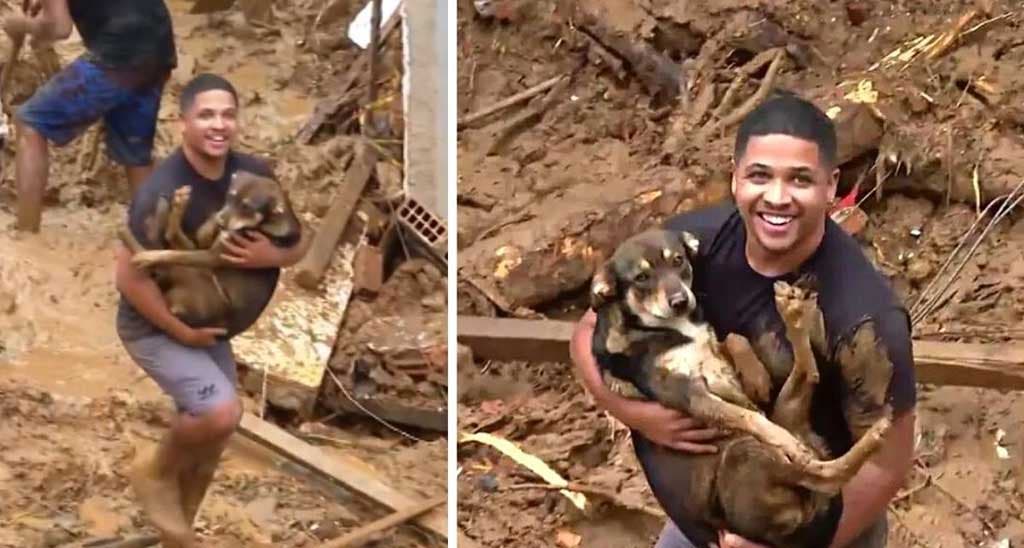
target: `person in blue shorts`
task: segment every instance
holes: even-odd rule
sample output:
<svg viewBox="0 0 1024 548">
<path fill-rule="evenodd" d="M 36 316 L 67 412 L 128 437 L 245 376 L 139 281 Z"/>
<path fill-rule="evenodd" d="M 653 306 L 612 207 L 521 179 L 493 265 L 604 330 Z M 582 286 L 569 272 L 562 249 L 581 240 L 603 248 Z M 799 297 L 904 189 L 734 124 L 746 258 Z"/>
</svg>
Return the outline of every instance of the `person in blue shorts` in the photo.
<svg viewBox="0 0 1024 548">
<path fill-rule="evenodd" d="M 68 144 L 100 119 L 104 122 L 108 154 L 112 160 L 124 166 L 133 192 L 153 169 L 152 150 L 164 84 L 177 63 L 171 16 L 163 0 L 37 0 L 28 13 L 9 16 L 3 22 L 4 31 L 15 41 L 31 36 L 37 43 L 67 39 L 76 27 L 86 47 L 85 52 L 57 74 L 15 111 L 17 150 L 16 155 L 17 229 L 38 233 L 49 166 L 48 152 L 49 142 L 59 147 Z"/>
</svg>

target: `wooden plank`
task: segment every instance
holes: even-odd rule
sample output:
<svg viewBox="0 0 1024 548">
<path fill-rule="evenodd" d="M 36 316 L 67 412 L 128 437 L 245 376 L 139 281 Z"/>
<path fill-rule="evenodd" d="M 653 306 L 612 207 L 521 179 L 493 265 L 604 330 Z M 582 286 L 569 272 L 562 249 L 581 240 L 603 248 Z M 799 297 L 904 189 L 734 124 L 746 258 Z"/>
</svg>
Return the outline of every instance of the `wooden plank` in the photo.
<svg viewBox="0 0 1024 548">
<path fill-rule="evenodd" d="M 421 506 L 425 501 L 414 499 L 401 493 L 374 476 L 368 464 L 350 456 L 329 456 L 317 448 L 293 436 L 280 428 L 249 413 L 244 413 L 239 428 L 240 432 L 261 444 L 387 507 L 396 512 L 411 510 Z M 445 508 L 441 507 L 416 518 L 413 522 L 446 539 L 447 537 L 447 520 Z"/>
<path fill-rule="evenodd" d="M 390 423 L 399 424 L 441 432 L 447 432 L 447 414 L 444 408 L 429 408 L 407 404 L 397 397 L 384 395 L 365 398 L 360 398 L 358 406 L 343 396 L 326 399 L 321 402 L 324 406 L 334 411 L 370 416 L 368 413 Z"/>
<path fill-rule="evenodd" d="M 977 343 L 959 343 L 916 340 L 914 344 L 915 370 L 918 383 L 927 384 L 1013 390 L 1024 390 L 1024 345 L 1008 343 L 981 344 Z M 556 362 L 569 363 L 569 343 L 575 323 L 566 321 L 536 320 L 458 316 L 458 341 L 471 348 L 475 357 L 505 361 Z"/>
<path fill-rule="evenodd" d="M 338 246 L 339 241 L 373 172 L 376 162 L 376 152 L 366 141 L 358 141 L 355 145 L 355 156 L 345 176 L 344 185 L 338 190 L 330 208 L 319 225 L 308 250 L 303 258 L 294 268 L 296 282 L 302 287 L 312 290 L 317 288 Z"/>
<path fill-rule="evenodd" d="M 471 348 L 475 357 L 487 360 L 545 362 L 556 362 L 569 363 L 568 343 L 571 337 L 574 325 L 572 322 L 545 320 L 531 320 L 466 316 L 459 315 L 457 341 Z"/>
<path fill-rule="evenodd" d="M 381 532 L 396 526 L 425 513 L 446 502 L 446 496 L 440 496 L 420 504 L 419 506 L 397 512 L 359 528 L 341 537 L 325 543 L 321 548 L 344 548 L 361 545 L 375 535 Z"/>
<path fill-rule="evenodd" d="M 237 361 L 247 365 L 259 382 L 256 394 L 263 392 L 263 374 L 267 374 L 266 391 L 267 401 L 279 407 L 296 411 L 300 416 L 308 417 L 313 408 L 330 356 L 338 335 L 338 327 L 348 306 L 352 293 L 352 264 L 356 246 L 346 243 L 334 254 L 323 278 L 320 291 L 308 291 L 299 286 L 293 269 L 285 269 L 270 304 L 254 325 L 232 340 Z"/>
<path fill-rule="evenodd" d="M 919 340 L 914 342 L 914 352 L 918 382 L 938 385 L 967 386 L 995 389 L 1024 390 L 1024 345 L 1017 343 L 957 343 Z"/>
</svg>

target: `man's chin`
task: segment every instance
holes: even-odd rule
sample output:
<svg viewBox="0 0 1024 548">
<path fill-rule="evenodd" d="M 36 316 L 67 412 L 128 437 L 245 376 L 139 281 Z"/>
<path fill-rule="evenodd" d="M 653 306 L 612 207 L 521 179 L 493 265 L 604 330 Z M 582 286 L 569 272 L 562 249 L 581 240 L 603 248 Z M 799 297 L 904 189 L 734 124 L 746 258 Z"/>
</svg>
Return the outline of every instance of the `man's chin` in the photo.
<svg viewBox="0 0 1024 548">
<path fill-rule="evenodd" d="M 761 234 L 755 234 L 755 238 L 756 243 L 761 250 L 770 255 L 778 256 L 787 254 L 795 248 L 796 244 L 796 239 L 792 237 L 779 238 L 766 236 Z"/>
</svg>

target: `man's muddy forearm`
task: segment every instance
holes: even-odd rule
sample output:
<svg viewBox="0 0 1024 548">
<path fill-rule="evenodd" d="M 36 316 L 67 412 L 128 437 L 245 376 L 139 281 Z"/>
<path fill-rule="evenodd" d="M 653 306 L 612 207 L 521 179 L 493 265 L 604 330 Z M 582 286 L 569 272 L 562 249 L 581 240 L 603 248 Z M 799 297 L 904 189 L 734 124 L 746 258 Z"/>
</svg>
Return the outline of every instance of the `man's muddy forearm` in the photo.
<svg viewBox="0 0 1024 548">
<path fill-rule="evenodd" d="M 570 342 L 570 354 L 576 374 L 586 389 L 595 399 L 599 406 L 610 412 L 613 416 L 617 414 L 619 397 L 605 386 L 597 363 L 592 350 L 592 338 L 596 323 L 596 318 L 593 311 L 588 311 L 576 326 Z"/>
<path fill-rule="evenodd" d="M 843 513 L 830 548 L 842 548 L 849 545 L 864 531 L 884 515 L 891 500 L 905 483 L 907 475 L 913 464 L 914 412 L 910 411 L 904 415 L 895 418 L 885 444 L 874 458 L 866 463 L 857 474 L 843 489 Z"/>
</svg>

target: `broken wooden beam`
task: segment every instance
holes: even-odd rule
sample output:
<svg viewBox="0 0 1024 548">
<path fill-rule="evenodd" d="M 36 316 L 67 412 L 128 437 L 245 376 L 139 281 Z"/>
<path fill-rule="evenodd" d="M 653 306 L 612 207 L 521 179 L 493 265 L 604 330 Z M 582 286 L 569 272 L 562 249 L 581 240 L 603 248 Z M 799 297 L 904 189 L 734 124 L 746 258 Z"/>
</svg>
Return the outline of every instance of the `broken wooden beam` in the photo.
<svg viewBox="0 0 1024 548">
<path fill-rule="evenodd" d="M 396 512 L 421 508 L 422 501 L 413 499 L 403 494 L 386 484 L 369 472 L 370 466 L 358 459 L 345 455 L 330 456 L 319 449 L 297 438 L 284 430 L 249 413 L 244 413 L 239 428 L 239 432 L 282 455 Z M 444 509 L 435 509 L 415 518 L 416 524 L 438 535 L 443 539 L 447 539 L 447 518 Z"/>
<path fill-rule="evenodd" d="M 915 340 L 913 349 L 918 382 L 938 385 L 967 386 L 993 389 L 1024 390 L 1024 344 L 1014 343 L 967 343 Z"/>
<path fill-rule="evenodd" d="M 507 318 L 492 318 L 460 315 L 457 320 L 458 342 L 471 348 L 474 356 L 487 360 L 545 362 L 569 363 L 569 350 L 568 345 L 575 324 L 571 322 L 550 320 L 526 320 Z"/>
<path fill-rule="evenodd" d="M 316 288 L 329 264 L 344 230 L 369 180 L 376 163 L 376 153 L 372 146 L 363 141 L 355 143 L 355 156 L 345 176 L 344 185 L 339 189 L 331 206 L 320 224 L 307 253 L 295 267 L 295 280 L 302 287 L 312 290 Z"/>
<path fill-rule="evenodd" d="M 913 346 L 917 383 L 926 384 L 1012 390 L 1024 390 L 1024 344 L 992 343 L 961 343 L 915 340 Z M 458 316 L 458 342 L 471 348 L 475 357 L 487 360 L 570 363 L 569 344 L 575 323 L 555 320 L 535 320 Z"/>
<path fill-rule="evenodd" d="M 462 129 L 476 121 L 486 117 L 498 111 L 534 97 L 539 94 L 548 91 L 564 79 L 568 77 L 564 75 L 560 75 L 549 79 L 500 101 L 483 108 L 475 112 L 466 115 L 458 119 L 457 124 L 458 129 Z"/>
<path fill-rule="evenodd" d="M 377 534 L 396 526 L 425 513 L 446 502 L 446 496 L 443 495 L 424 502 L 411 508 L 395 512 L 379 520 L 370 523 L 322 545 L 322 548 L 347 548 L 361 545 Z"/>
<path fill-rule="evenodd" d="M 390 423 L 419 428 L 440 432 L 447 432 L 447 414 L 444 406 L 434 408 L 411 405 L 396 397 L 385 395 L 373 395 L 375 396 L 357 398 L 357 403 L 345 397 L 324 398 L 323 405 L 332 411 L 375 417 Z"/>
</svg>

